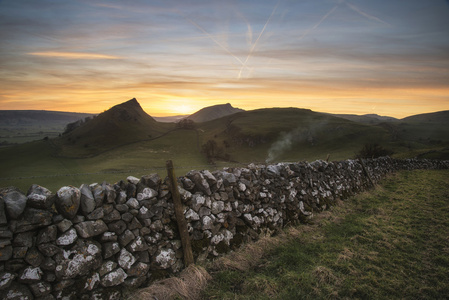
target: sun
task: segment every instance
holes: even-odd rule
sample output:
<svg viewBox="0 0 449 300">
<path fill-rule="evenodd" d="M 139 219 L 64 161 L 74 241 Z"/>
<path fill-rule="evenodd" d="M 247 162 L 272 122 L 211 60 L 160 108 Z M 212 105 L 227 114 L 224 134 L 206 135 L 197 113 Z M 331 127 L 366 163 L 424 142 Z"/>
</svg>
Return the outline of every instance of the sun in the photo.
<svg viewBox="0 0 449 300">
<path fill-rule="evenodd" d="M 191 114 L 194 109 L 190 105 L 186 104 L 177 104 L 172 106 L 172 112 L 178 114 Z"/>
<path fill-rule="evenodd" d="M 179 113 L 180 112 L 184 114 L 191 113 L 192 109 L 192 107 L 188 105 L 181 105 L 179 109 Z"/>
</svg>

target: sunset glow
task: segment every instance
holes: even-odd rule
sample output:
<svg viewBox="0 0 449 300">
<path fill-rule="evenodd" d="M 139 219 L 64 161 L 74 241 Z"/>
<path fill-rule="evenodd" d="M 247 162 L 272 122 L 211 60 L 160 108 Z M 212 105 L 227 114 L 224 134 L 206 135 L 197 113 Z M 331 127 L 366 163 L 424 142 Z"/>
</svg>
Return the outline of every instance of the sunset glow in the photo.
<svg viewBox="0 0 449 300">
<path fill-rule="evenodd" d="M 449 109 L 449 6 L 447 1 L 395 1 L 341 0 L 293 1 L 289 0 L 239 1 L 102 1 L 62 1 L 2 0 L 0 6 L 0 110 L 33 109 L 97 113 L 135 97 L 147 113 L 154 116 L 162 116 L 192 113 L 206 106 L 228 103 L 246 110 L 268 107 L 300 107 L 322 112 L 361 114 L 373 113 L 401 118 L 410 115 Z"/>
</svg>

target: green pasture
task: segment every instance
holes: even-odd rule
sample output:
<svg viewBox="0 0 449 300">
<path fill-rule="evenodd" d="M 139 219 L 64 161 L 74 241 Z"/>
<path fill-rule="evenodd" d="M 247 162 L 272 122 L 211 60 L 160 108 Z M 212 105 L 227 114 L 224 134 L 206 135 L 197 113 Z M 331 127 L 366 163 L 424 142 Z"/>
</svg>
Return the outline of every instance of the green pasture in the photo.
<svg viewBox="0 0 449 300">
<path fill-rule="evenodd" d="M 440 159 L 449 159 L 449 129 L 434 123 L 394 123 L 375 125 L 362 124 L 308 110 L 292 108 L 264 109 L 239 113 L 211 121 L 196 124 L 194 129 L 181 129 L 170 123 L 158 123 L 151 119 L 142 117 L 140 125 L 131 121 L 123 121 L 112 113 L 99 116 L 76 130 L 59 138 L 35 141 L 19 145 L 0 148 L 0 187 L 16 186 L 26 191 L 31 184 L 39 184 L 54 191 L 65 185 L 79 186 L 83 183 L 106 182 L 114 183 L 131 175 L 138 177 L 150 173 L 159 173 L 161 177 L 165 176 L 165 162 L 169 159 L 173 160 L 177 175 L 181 176 L 193 169 L 207 169 L 211 170 L 228 166 L 244 166 L 250 163 L 309 161 L 328 158 L 332 161 L 354 158 L 363 146 L 368 143 L 376 143 L 394 152 L 393 156 L 399 158 L 418 157 Z M 214 158 L 212 165 L 201 149 L 209 141 L 215 141 L 220 153 L 225 154 L 228 159 Z"/>
<path fill-rule="evenodd" d="M 43 141 L 39 141 L 17 146 L 0 149 L 0 187 L 14 185 L 25 191 L 33 184 L 38 184 L 46 187 L 54 192 L 64 185 L 80 186 L 82 183 L 107 182 L 113 183 L 123 179 L 130 175 L 138 177 L 146 174 L 157 173 L 162 177 L 166 176 L 165 164 L 168 159 L 174 160 L 176 175 L 183 175 L 191 169 L 202 167 L 203 169 L 207 168 L 207 162 L 198 149 L 196 132 L 187 130 L 181 130 L 172 132 L 165 136 L 154 141 L 147 141 L 128 145 L 88 158 L 73 158 L 59 157 L 50 143 Z"/>
<path fill-rule="evenodd" d="M 263 253 L 245 270 L 237 270 L 224 266 L 216 265 L 208 269 L 213 278 L 203 294 L 203 299 L 446 299 L 449 294 L 449 241 L 447 232 L 449 231 L 449 170 L 434 171 L 417 170 L 399 172 L 386 179 L 374 190 L 349 199 L 332 208 L 321 217 L 317 215 L 310 225 L 300 225 L 293 236 L 287 231 L 283 242 L 271 243 L 265 241 L 265 245 L 275 245 L 262 248 Z M 242 258 L 237 251 L 233 259 L 243 259 L 246 253 L 242 251 Z"/>
</svg>

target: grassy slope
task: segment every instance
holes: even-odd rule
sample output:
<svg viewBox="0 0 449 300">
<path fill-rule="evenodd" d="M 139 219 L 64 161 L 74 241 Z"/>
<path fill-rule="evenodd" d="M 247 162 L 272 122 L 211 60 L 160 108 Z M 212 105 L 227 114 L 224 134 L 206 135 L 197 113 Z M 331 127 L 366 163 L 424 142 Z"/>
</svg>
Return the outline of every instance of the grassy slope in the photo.
<svg viewBox="0 0 449 300">
<path fill-rule="evenodd" d="M 389 142 L 388 131 L 383 128 L 356 123 L 343 119 L 302 109 L 290 108 L 274 108 L 257 110 L 240 113 L 209 122 L 198 124 L 201 132 L 202 144 L 209 139 L 215 139 L 218 145 L 222 145 L 225 140 L 232 146 L 226 150 L 233 160 L 244 162 L 264 162 L 270 155 L 276 161 L 289 161 L 325 159 L 327 154 L 331 154 L 333 159 L 346 159 L 354 156 L 355 152 L 366 142 L 378 142 L 387 146 Z M 248 141 L 253 142 L 252 146 Z"/>
<path fill-rule="evenodd" d="M 168 158 L 174 160 L 177 175 L 182 175 L 199 165 L 206 165 L 206 161 L 198 149 L 196 132 L 189 130 L 176 130 L 159 139 L 127 145 L 104 153 L 94 157 L 81 159 L 67 158 L 54 156 L 55 151 L 50 144 L 43 141 L 34 142 L 18 146 L 0 149 L 0 187 L 14 185 L 25 191 L 34 183 L 44 186 L 55 192 L 64 185 L 71 185 L 78 186 L 85 183 L 101 182 L 105 181 L 113 183 L 132 175 L 138 177 L 145 174 L 159 173 L 162 178 L 166 175 L 165 163 Z M 8 180 L 3 178 L 30 177 L 39 176 L 35 178 L 13 179 Z M 59 174 L 81 174 L 72 176 L 53 176 Z M 84 174 L 86 173 L 97 173 L 101 174 Z"/>
<path fill-rule="evenodd" d="M 449 223 L 447 216 L 449 212 L 449 171 L 419 171 L 400 172 L 383 181 L 382 186 L 371 192 L 363 194 L 348 200 L 343 204 L 320 216 L 312 226 L 301 226 L 300 233 L 286 238 L 272 247 L 264 247 L 262 258 L 253 263 L 254 266 L 243 271 L 230 268 L 213 273 L 214 279 L 202 296 L 206 299 L 350 299 L 445 299 L 449 293 L 449 241 L 448 237 Z"/>
<path fill-rule="evenodd" d="M 387 127 L 394 139 L 397 146 L 395 150 L 397 158 L 402 158 L 415 157 L 435 159 L 449 160 L 449 124 L 425 122 L 401 122 L 395 123 L 389 123 Z"/>
<path fill-rule="evenodd" d="M 433 123 L 425 125 L 401 124 L 394 126 L 373 126 L 357 123 L 308 110 L 292 108 L 264 109 L 239 113 L 208 122 L 197 124 L 197 132 L 191 130 L 171 131 L 176 125 L 156 122 L 142 111 L 138 103 L 131 101 L 118 106 L 101 115 L 69 134 L 49 142 L 39 141 L 14 147 L 0 148 L 0 178 L 6 178 L 40 176 L 36 178 L 8 180 L 0 179 L 0 186 L 16 185 L 25 190 L 34 182 L 54 190 L 64 185 L 76 185 L 101 181 L 115 182 L 129 175 L 138 176 L 142 174 L 158 172 L 165 174 L 165 160 L 171 158 L 180 169 L 176 172 L 181 176 L 191 169 L 212 169 L 216 167 L 231 166 L 230 162 L 217 162 L 217 166 L 207 165 L 207 160 L 200 151 L 202 145 L 212 138 L 236 162 L 244 164 L 252 162 L 264 162 L 270 157 L 275 161 L 295 161 L 325 159 L 329 153 L 331 160 L 341 160 L 354 157 L 355 153 L 367 142 L 376 142 L 395 151 L 397 157 L 411 157 L 428 152 L 424 157 L 449 159 L 449 151 L 444 150 L 447 145 L 448 129 L 439 127 Z M 437 145 L 419 138 L 433 133 L 444 142 Z M 58 174 L 85 174 L 83 175 L 42 178 L 42 176 L 53 176 Z M 413 134 L 415 130 L 421 134 L 417 137 Z M 404 131 L 398 126 L 409 126 Z M 54 149 L 49 145 L 56 143 Z M 122 172 L 117 175 L 110 172 Z M 122 113 L 125 106 L 127 113 Z M 225 147 L 224 140 L 230 147 Z M 85 156 L 89 158 L 72 158 Z M 101 173 L 96 175 L 85 173 Z M 393 135 L 398 136 L 394 141 Z"/>
<path fill-rule="evenodd" d="M 397 158 L 403 158 L 416 157 L 434 159 L 440 159 L 449 160 L 449 111 L 441 111 L 439 112 L 415 115 L 399 120 L 384 122 L 380 121 L 371 123 L 375 126 L 385 129 L 389 134 L 391 142 L 389 148 L 394 151 Z M 352 120 L 358 122 L 366 123 L 365 116 L 352 116 Z"/>
<path fill-rule="evenodd" d="M 144 141 L 158 137 L 166 133 L 170 130 L 174 128 L 174 124 L 156 122 L 153 118 L 144 112 L 137 100 L 133 99 L 115 106 L 99 115 L 95 118 L 54 141 L 58 148 L 59 155 L 70 157 L 87 157 L 97 155 L 109 150 L 138 141 Z"/>
<path fill-rule="evenodd" d="M 437 111 L 439 112 L 421 114 L 408 117 L 402 119 L 402 121 L 406 122 L 427 123 L 433 123 L 444 124 L 449 125 L 449 110 L 445 110 L 447 111 Z"/>
</svg>

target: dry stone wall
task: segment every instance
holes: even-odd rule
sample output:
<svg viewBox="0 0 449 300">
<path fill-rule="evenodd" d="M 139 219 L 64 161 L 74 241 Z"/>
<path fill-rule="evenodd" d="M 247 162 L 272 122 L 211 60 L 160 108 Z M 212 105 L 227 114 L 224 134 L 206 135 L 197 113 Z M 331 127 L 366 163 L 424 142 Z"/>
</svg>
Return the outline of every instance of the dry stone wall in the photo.
<svg viewBox="0 0 449 300">
<path fill-rule="evenodd" d="M 54 193 L 43 187 L 33 184 L 26 194 L 14 188 L 1 189 L 0 196 L 0 299 L 119 299 L 126 288 L 136 288 L 150 281 L 181 270 L 183 266 L 181 243 L 177 228 L 173 205 L 167 179 L 163 179 L 157 173 L 139 178 L 129 176 L 127 180 L 112 184 L 104 183 L 84 184 L 80 187 L 64 186 Z M 364 167 L 359 161 L 351 160 L 327 163 L 323 161 L 261 165 L 252 164 L 245 168 L 229 168 L 218 171 L 192 171 L 178 179 L 179 191 L 185 206 L 184 214 L 187 221 L 195 259 L 213 258 L 238 247 L 243 243 L 256 240 L 261 233 L 273 233 L 289 224 L 306 221 L 315 213 L 324 210 L 335 203 L 337 199 L 343 199 L 365 190 L 389 173 L 398 170 L 449 168 L 449 162 L 422 160 L 397 160 L 386 157 L 372 160 L 364 160 Z"/>
</svg>

